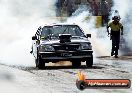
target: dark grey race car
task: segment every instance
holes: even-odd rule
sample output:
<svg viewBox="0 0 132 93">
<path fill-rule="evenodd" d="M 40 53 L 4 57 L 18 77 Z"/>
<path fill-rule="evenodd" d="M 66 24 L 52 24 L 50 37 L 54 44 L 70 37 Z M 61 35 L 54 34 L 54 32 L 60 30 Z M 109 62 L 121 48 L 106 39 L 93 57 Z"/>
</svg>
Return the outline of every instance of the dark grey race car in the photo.
<svg viewBox="0 0 132 93">
<path fill-rule="evenodd" d="M 69 25 L 65 24 L 56 24 L 52 25 L 47 25 L 42 28 L 43 27 L 38 28 L 37 32 L 36 32 L 35 36 L 32 37 L 33 42 L 32 49 L 31 53 L 33 54 L 35 58 L 36 66 L 37 67 L 40 69 L 46 68 L 45 67 L 45 63 L 52 62 L 54 63 L 60 61 L 71 61 L 73 67 L 77 67 L 81 66 L 81 62 L 86 62 L 87 67 L 92 67 L 93 63 L 93 53 L 91 44 L 89 40 L 88 41 L 88 37 L 91 37 L 91 34 L 89 34 L 85 35 L 82 29 L 77 25 L 73 24 Z"/>
</svg>

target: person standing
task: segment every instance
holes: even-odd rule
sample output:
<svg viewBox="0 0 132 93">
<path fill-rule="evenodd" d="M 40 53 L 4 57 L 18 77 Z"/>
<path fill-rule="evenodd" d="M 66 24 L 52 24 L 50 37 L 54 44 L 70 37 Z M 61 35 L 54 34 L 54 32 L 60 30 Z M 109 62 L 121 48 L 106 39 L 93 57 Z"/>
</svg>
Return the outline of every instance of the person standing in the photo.
<svg viewBox="0 0 132 93">
<path fill-rule="evenodd" d="M 91 3 L 92 11 L 94 12 L 92 12 L 94 16 L 98 16 L 98 6 L 95 0 L 93 0 L 92 5 Z"/>
<path fill-rule="evenodd" d="M 65 0 L 64 3 L 64 4 L 67 8 L 67 12 L 68 16 L 72 16 L 72 13 L 75 12 L 75 0 Z"/>
<path fill-rule="evenodd" d="M 56 0 L 55 7 L 56 5 L 56 16 L 59 17 L 63 14 L 61 13 L 64 2 L 64 0 Z"/>
<path fill-rule="evenodd" d="M 120 32 L 122 36 L 123 34 L 123 26 L 119 21 L 119 19 L 116 15 L 114 18 L 113 16 L 113 21 L 108 24 L 107 29 L 108 35 L 110 35 L 112 41 L 112 45 L 111 56 L 115 55 L 115 58 L 118 58 L 118 54 L 120 39 Z M 111 28 L 111 32 L 109 32 L 109 26 Z"/>
<path fill-rule="evenodd" d="M 107 0 L 102 0 L 101 3 L 100 7 L 102 18 L 102 24 L 103 26 L 108 23 L 109 11 L 108 2 L 105 1 Z"/>
</svg>

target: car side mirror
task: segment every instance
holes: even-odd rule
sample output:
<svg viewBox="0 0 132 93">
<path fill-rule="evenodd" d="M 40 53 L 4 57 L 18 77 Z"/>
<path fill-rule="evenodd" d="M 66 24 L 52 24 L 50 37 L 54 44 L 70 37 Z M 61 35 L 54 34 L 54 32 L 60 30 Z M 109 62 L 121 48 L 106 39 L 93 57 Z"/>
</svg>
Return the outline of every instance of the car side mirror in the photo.
<svg viewBox="0 0 132 93">
<path fill-rule="evenodd" d="M 87 39 L 88 38 L 91 38 L 91 34 L 86 34 Z"/>
<path fill-rule="evenodd" d="M 33 40 L 37 40 L 37 36 L 33 36 L 32 39 Z"/>
</svg>

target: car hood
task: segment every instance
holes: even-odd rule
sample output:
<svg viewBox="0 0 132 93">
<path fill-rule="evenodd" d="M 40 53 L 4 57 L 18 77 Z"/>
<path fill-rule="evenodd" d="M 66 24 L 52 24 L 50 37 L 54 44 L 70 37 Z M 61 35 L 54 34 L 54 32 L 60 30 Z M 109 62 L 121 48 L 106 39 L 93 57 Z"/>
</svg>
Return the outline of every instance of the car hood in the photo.
<svg viewBox="0 0 132 93">
<path fill-rule="evenodd" d="M 44 40 L 40 41 L 41 46 L 43 44 L 60 44 L 60 40 L 58 39 L 54 40 Z M 90 41 L 86 38 L 82 38 L 84 39 L 71 39 L 71 42 L 69 43 L 82 43 L 80 42 L 84 43 L 82 42 L 90 43 Z"/>
</svg>

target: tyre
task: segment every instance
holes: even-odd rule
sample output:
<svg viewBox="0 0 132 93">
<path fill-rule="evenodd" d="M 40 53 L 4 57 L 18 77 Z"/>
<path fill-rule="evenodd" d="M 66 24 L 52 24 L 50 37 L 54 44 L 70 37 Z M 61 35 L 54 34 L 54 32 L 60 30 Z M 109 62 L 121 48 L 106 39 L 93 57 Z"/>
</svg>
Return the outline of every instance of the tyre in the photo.
<svg viewBox="0 0 132 93">
<path fill-rule="evenodd" d="M 38 63 L 36 58 L 35 61 L 36 67 L 38 67 Z"/>
<path fill-rule="evenodd" d="M 76 68 L 76 67 L 80 67 L 81 65 L 81 61 L 78 61 L 76 60 L 72 62 L 72 66 Z"/>
<path fill-rule="evenodd" d="M 93 54 L 91 58 L 87 58 L 86 63 L 87 68 L 88 67 L 92 67 L 93 65 Z"/>
<path fill-rule="evenodd" d="M 36 64 L 36 67 L 40 69 L 44 69 L 45 67 L 45 62 L 43 62 L 43 61 L 40 55 L 39 55 L 37 59 L 35 60 Z"/>
</svg>

